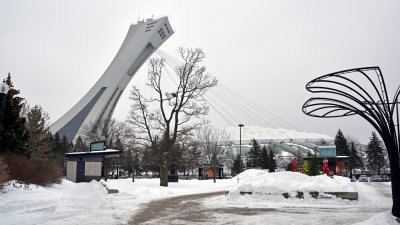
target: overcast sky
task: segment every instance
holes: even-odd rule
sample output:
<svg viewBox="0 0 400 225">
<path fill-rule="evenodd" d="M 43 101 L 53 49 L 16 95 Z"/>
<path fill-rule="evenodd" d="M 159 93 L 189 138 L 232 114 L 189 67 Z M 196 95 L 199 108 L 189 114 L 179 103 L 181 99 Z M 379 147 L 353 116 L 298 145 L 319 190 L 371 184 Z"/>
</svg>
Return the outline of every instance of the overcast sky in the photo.
<svg viewBox="0 0 400 225">
<path fill-rule="evenodd" d="M 160 49 L 174 55 L 178 46 L 203 48 L 207 56 L 205 63 L 209 71 L 223 84 L 305 131 L 324 133 L 333 137 L 339 129 L 365 143 L 371 135 L 372 127 L 357 117 L 334 119 L 320 119 L 308 117 L 302 113 L 301 106 L 311 96 L 304 88 L 306 83 L 317 76 L 354 67 L 380 66 L 388 85 L 389 95 L 393 95 L 400 81 L 400 1 L 347 1 L 298 1 L 264 1 L 217 1 L 213 0 L 191 1 L 130 1 L 70 0 L 66 1 L 50 0 L 23 1 L 17 0 L 0 0 L 0 78 L 3 79 L 10 71 L 16 87 L 31 105 L 40 104 L 50 115 L 51 121 L 55 121 L 74 105 L 92 86 L 103 73 L 116 54 L 131 24 L 143 18 L 168 16 L 175 33 Z M 114 115 L 118 120 L 125 120 L 130 104 L 128 99 L 131 82 L 120 100 Z"/>
</svg>

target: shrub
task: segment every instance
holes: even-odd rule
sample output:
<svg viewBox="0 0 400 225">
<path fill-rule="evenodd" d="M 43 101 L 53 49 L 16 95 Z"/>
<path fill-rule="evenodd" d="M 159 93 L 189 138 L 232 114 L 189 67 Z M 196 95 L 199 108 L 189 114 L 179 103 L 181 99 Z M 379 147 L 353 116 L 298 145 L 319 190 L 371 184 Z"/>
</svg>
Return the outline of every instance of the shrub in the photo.
<svg viewBox="0 0 400 225">
<path fill-rule="evenodd" d="M 10 180 L 10 176 L 8 168 L 8 164 L 6 162 L 6 158 L 4 156 L 0 155 L 0 185 L 5 182 L 9 180 Z"/>
<path fill-rule="evenodd" d="M 5 156 L 5 160 L 8 165 L 9 179 L 14 180 L 22 181 L 22 182 L 35 184 L 45 186 L 55 183 L 60 183 L 61 169 L 55 161 L 49 160 L 40 159 L 32 160 L 24 156 L 15 154 L 10 154 Z"/>
</svg>

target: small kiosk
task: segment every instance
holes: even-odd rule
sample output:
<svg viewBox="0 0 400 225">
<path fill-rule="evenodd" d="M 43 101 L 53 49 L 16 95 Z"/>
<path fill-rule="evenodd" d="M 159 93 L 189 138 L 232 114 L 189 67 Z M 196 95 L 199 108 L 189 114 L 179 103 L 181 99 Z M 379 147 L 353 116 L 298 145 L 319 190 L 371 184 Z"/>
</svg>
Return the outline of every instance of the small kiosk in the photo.
<svg viewBox="0 0 400 225">
<path fill-rule="evenodd" d="M 110 149 L 105 150 L 105 141 L 95 142 L 90 144 L 90 152 L 77 152 L 64 154 L 67 159 L 67 179 L 74 182 L 89 182 L 94 179 L 98 181 L 105 176 L 104 162 L 105 158 L 119 157 L 121 151 Z"/>
</svg>

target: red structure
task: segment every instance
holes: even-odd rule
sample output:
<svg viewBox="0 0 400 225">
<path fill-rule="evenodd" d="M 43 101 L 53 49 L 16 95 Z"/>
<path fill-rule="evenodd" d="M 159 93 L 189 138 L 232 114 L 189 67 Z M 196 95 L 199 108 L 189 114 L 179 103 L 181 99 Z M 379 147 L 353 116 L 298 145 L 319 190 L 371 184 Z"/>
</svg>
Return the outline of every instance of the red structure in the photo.
<svg viewBox="0 0 400 225">
<path fill-rule="evenodd" d="M 293 167 L 292 172 L 297 172 L 297 166 L 296 159 L 294 159 L 293 162 Z"/>
<path fill-rule="evenodd" d="M 323 174 L 326 174 L 331 177 L 332 175 L 333 177 L 333 173 L 330 173 L 328 164 L 328 160 L 327 157 L 324 157 L 323 164 Z"/>
</svg>

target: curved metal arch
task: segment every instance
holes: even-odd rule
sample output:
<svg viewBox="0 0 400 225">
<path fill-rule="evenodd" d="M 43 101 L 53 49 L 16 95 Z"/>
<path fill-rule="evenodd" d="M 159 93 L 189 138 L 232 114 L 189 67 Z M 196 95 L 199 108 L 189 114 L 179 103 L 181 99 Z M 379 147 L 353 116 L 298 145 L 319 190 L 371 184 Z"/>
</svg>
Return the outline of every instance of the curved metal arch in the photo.
<svg viewBox="0 0 400 225">
<path fill-rule="evenodd" d="M 374 83 L 369 76 L 365 73 L 362 71 L 370 70 L 379 71 L 379 74 L 381 74 L 379 67 L 368 67 L 366 68 L 360 68 L 347 70 L 329 74 L 316 78 L 311 81 L 306 85 L 306 89 L 311 92 L 314 92 L 310 89 L 317 87 L 311 87 L 312 84 L 316 83 L 327 82 L 331 82 L 344 87 L 350 89 L 358 94 L 362 97 L 365 98 L 363 95 L 351 88 L 347 85 L 334 81 L 326 80 L 330 77 L 334 77 L 343 79 L 355 85 L 356 86 L 369 97 L 370 101 L 369 102 L 366 98 L 365 100 L 367 103 L 368 101 L 371 106 L 371 107 L 375 106 L 380 110 L 378 111 L 382 111 L 378 104 L 376 104 L 376 103 L 372 96 L 363 88 L 359 85 L 357 84 L 353 81 L 343 76 L 342 74 L 346 74 L 356 72 L 358 72 L 365 77 L 374 88 L 376 93 L 381 101 L 384 102 L 385 100 L 381 95 L 378 89 Z M 326 87 L 320 87 L 319 88 L 323 89 Z M 371 102 L 375 102 L 372 105 Z M 386 99 L 388 99 L 387 97 L 386 95 Z M 386 90 L 385 93 L 387 93 Z"/>
<path fill-rule="evenodd" d="M 347 93 L 330 88 L 324 88 L 328 90 L 326 91 L 318 91 L 313 93 L 321 93 L 332 94 L 332 95 L 336 94 L 349 99 L 353 101 L 366 110 L 364 111 L 363 111 L 357 108 L 352 105 L 348 105 L 352 107 L 350 108 L 356 109 L 360 112 L 367 112 L 369 116 L 370 116 L 379 124 L 383 124 L 385 121 L 382 115 L 378 113 L 374 113 L 374 112 L 371 108 L 367 107 L 366 107 L 364 103 L 353 96 L 352 96 Z M 348 104 L 336 99 L 327 98 L 323 98 L 325 99 L 334 102 L 339 102 L 343 104 Z M 303 108 L 305 108 L 308 106 L 305 104 L 304 103 Z M 331 90 L 335 90 L 336 91 L 331 91 Z M 341 116 L 337 116 L 335 117 L 339 117 Z M 346 115 L 341 115 L 344 116 Z"/>
<path fill-rule="evenodd" d="M 306 115 L 314 117 L 323 118 L 333 118 L 344 117 L 342 113 L 342 115 L 330 116 L 323 116 L 315 114 L 311 114 L 306 111 L 307 108 L 311 106 L 316 106 L 325 104 L 326 105 L 331 105 L 340 109 L 343 109 L 349 111 L 354 112 L 353 116 L 355 114 L 359 115 L 365 119 L 377 130 L 379 134 L 384 134 L 384 133 L 381 126 L 382 124 L 377 123 L 368 116 L 358 109 L 347 103 L 336 99 L 326 98 L 310 98 L 303 106 L 303 111 Z M 325 103 L 321 103 L 311 104 L 309 103 L 317 100 L 326 101 Z M 334 103 L 341 103 L 341 105 L 337 104 Z M 316 111 L 320 108 L 316 108 L 318 109 L 313 111 Z"/>
</svg>

